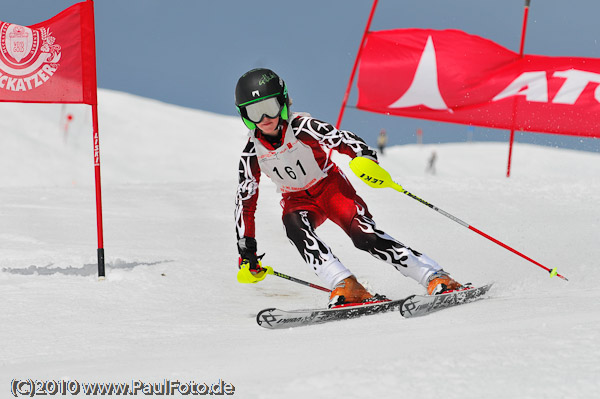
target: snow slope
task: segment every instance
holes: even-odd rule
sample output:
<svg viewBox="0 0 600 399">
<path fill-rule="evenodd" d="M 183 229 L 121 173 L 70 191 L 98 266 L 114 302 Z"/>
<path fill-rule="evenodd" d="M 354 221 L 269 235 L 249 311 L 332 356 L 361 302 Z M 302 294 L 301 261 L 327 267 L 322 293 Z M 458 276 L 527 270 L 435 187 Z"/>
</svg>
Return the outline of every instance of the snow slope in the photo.
<svg viewBox="0 0 600 399">
<path fill-rule="evenodd" d="M 307 328 L 271 331 L 256 326 L 256 311 L 275 306 L 286 309 L 323 306 L 328 298 L 322 292 L 269 276 L 264 282 L 249 286 L 237 284 L 233 209 L 238 157 L 246 139 L 242 123 L 236 118 L 181 108 L 121 93 L 100 91 L 100 131 L 107 280 L 99 282 L 96 276 L 96 235 L 90 116 L 86 106 L 0 104 L 0 326 L 0 398 L 9 397 L 13 379 L 74 380 L 79 382 L 188 381 L 211 384 L 223 380 L 235 386 L 234 397 L 247 398 L 428 398 L 441 395 L 448 398 L 588 398 L 600 392 L 600 313 L 599 309 L 600 154 L 516 144 L 510 180 L 504 177 L 508 147 L 504 142 L 392 147 L 380 162 L 409 191 L 568 277 L 569 281 L 550 279 L 545 271 L 398 192 L 370 189 L 348 172 L 346 157 L 335 157 L 369 205 L 379 227 L 410 246 L 435 258 L 460 281 L 495 282 L 490 299 L 417 319 L 405 320 L 395 313 Z M 275 186 L 263 179 L 257 215 L 257 241 L 265 263 L 284 273 L 320 284 L 284 236 Z M 337 227 L 327 222 L 317 232 L 368 287 L 391 297 L 401 297 L 423 290 L 385 264 L 356 249 Z M 425 175 L 426 161 L 434 149 L 438 153 L 437 175 Z M 67 112 L 75 116 L 65 136 L 63 119 Z"/>
</svg>

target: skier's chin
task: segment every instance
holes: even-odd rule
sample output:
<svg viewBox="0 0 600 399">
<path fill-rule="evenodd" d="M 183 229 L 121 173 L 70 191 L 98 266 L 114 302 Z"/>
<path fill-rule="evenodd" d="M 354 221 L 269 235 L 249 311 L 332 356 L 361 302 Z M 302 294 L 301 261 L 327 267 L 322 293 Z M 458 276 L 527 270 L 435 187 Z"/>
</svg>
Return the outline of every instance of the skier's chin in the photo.
<svg viewBox="0 0 600 399">
<path fill-rule="evenodd" d="M 269 135 L 273 135 L 277 133 L 277 130 L 279 122 L 279 118 L 274 118 L 276 119 L 267 119 L 259 124 L 258 125 L 259 129 L 265 134 Z"/>
</svg>

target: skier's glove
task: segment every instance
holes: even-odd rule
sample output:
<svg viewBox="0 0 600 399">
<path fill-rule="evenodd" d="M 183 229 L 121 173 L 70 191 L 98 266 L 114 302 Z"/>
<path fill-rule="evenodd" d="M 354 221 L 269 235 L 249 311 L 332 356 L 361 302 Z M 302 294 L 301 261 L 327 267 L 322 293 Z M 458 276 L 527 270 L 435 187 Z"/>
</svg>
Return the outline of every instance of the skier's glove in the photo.
<svg viewBox="0 0 600 399">
<path fill-rule="evenodd" d="M 264 279 L 268 273 L 268 269 L 263 268 L 260 261 L 264 255 L 256 256 L 257 245 L 256 240 L 251 237 L 243 237 L 238 242 L 238 251 L 240 255 L 239 262 L 239 269 L 237 277 L 239 283 L 255 283 Z"/>
<path fill-rule="evenodd" d="M 257 243 L 254 237 L 243 237 L 238 240 L 237 246 L 240 257 L 240 261 L 239 263 L 240 269 L 242 264 L 246 263 L 249 265 L 248 269 L 252 272 L 260 272 L 259 258 L 256 254 L 257 250 Z"/>
</svg>

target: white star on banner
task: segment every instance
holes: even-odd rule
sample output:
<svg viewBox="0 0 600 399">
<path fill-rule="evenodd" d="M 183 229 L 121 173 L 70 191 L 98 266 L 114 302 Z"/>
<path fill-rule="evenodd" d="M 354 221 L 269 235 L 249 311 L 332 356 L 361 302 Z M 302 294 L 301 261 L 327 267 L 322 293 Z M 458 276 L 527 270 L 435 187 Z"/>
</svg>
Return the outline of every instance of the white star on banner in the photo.
<svg viewBox="0 0 600 399">
<path fill-rule="evenodd" d="M 412 82 L 408 90 L 397 100 L 392 104 L 388 108 L 402 108 L 422 105 L 435 110 L 443 110 L 452 111 L 446 104 L 441 95 L 438 83 L 437 66 L 435 50 L 431 36 L 429 36 L 419 62 Z"/>
</svg>

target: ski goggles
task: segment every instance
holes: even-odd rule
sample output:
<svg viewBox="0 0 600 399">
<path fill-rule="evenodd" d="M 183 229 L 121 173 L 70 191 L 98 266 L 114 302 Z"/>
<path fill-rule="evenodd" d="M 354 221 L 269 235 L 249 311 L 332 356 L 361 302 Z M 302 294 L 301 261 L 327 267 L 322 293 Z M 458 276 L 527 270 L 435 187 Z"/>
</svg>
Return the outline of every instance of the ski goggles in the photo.
<svg viewBox="0 0 600 399">
<path fill-rule="evenodd" d="M 269 118 L 276 118 L 280 113 L 282 108 L 277 98 L 273 97 L 267 99 L 246 105 L 240 109 L 244 117 L 251 121 L 255 123 L 260 123 L 265 116 Z"/>
</svg>

